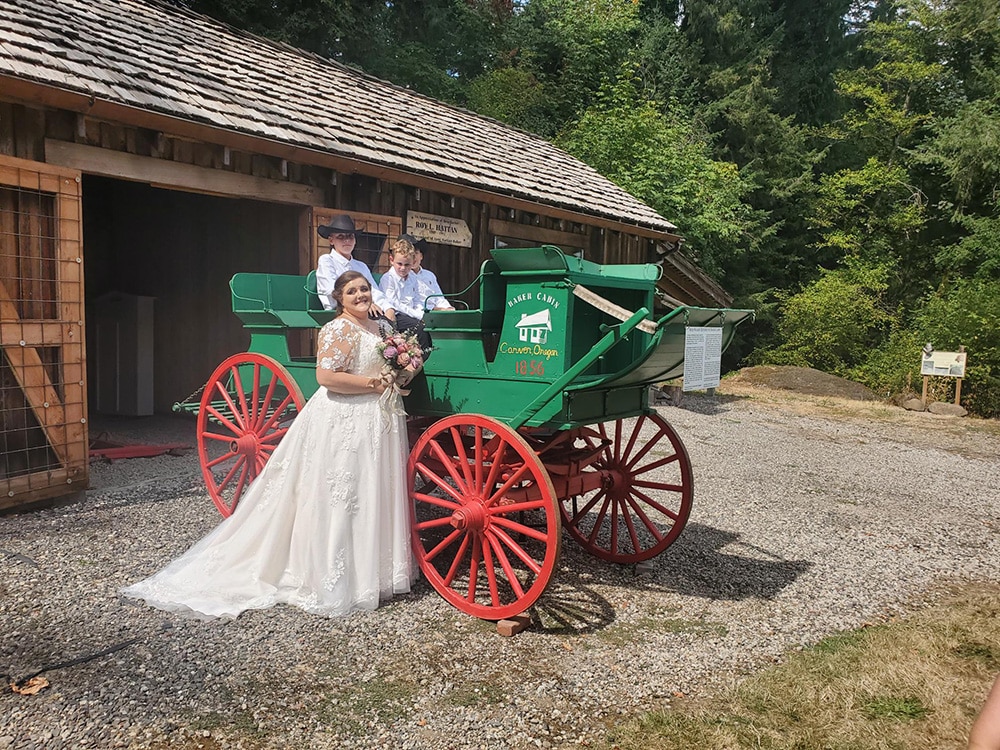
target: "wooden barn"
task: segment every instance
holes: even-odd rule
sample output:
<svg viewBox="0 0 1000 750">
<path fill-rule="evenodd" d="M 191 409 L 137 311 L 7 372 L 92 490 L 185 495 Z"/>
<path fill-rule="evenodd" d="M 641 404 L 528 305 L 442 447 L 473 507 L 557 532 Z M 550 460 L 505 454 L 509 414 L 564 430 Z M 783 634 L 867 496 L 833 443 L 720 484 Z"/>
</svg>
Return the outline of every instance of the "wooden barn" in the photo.
<svg viewBox="0 0 1000 750">
<path fill-rule="evenodd" d="M 356 255 L 376 266 L 385 243 L 406 230 L 431 242 L 426 261 L 448 291 L 468 287 L 492 247 L 550 243 L 600 263 L 662 262 L 664 301 L 717 306 L 730 301 L 723 290 L 680 253 L 676 227 L 641 202 L 544 140 L 296 49 L 240 31 L 172 4 L 153 0 L 0 0 L 0 359 L 0 510 L 84 489 L 88 476 L 88 414 L 146 415 L 164 411 L 200 387 L 219 361 L 246 348 L 247 336 L 230 310 L 229 279 L 238 271 L 306 274 L 328 248 L 315 229 L 336 213 L 350 213 L 364 231 Z"/>
</svg>

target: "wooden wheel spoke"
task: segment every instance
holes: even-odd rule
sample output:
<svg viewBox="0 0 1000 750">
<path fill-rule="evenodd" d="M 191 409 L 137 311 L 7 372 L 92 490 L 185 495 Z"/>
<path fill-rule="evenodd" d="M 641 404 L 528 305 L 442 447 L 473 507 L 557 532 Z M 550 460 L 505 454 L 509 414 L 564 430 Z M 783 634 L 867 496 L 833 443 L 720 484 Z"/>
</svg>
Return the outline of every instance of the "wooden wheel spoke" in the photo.
<svg viewBox="0 0 1000 750">
<path fill-rule="evenodd" d="M 510 476 L 503 485 L 494 492 L 485 502 L 485 506 L 489 508 L 495 504 L 505 495 L 507 491 L 517 483 L 521 481 L 521 479 L 532 467 L 526 462 Z"/>
<path fill-rule="evenodd" d="M 432 550 L 428 552 L 425 559 L 431 561 L 439 554 L 454 542 L 463 532 L 458 529 L 456 529 L 435 546 Z"/>
<path fill-rule="evenodd" d="M 462 560 L 469 545 L 470 535 L 465 535 L 445 578 L 442 580 L 445 586 L 450 587 L 460 567 Z"/>
<path fill-rule="evenodd" d="M 500 526 L 514 532 L 543 542 L 547 541 L 548 537 L 544 531 L 527 526 L 511 519 L 500 516 L 494 516 L 491 522 L 493 526 Z"/>
<path fill-rule="evenodd" d="M 481 541 L 480 537 L 473 535 L 473 548 L 470 562 L 467 601 L 471 603 L 475 603 L 481 553 Z"/>
<path fill-rule="evenodd" d="M 635 474 L 645 473 L 669 464 L 677 462 L 679 459 L 679 455 L 675 453 L 670 456 L 663 458 L 646 465 L 632 469 Z"/>
<path fill-rule="evenodd" d="M 639 551 L 642 547 L 639 541 L 634 525 L 631 514 L 628 507 L 627 502 L 621 502 L 619 505 L 623 519 L 624 518 L 626 526 L 632 545 L 633 551 Z"/>
<path fill-rule="evenodd" d="M 633 487 L 632 493 L 631 494 L 643 500 L 648 505 L 675 521 L 679 518 L 676 512 L 671 510 L 647 495 L 639 491 Z"/>
<path fill-rule="evenodd" d="M 260 395 L 260 378 L 261 370 L 260 366 L 255 366 L 253 373 L 253 382 L 251 394 L 251 406 L 249 420 L 249 424 L 254 428 L 258 420 L 258 409 L 261 403 L 259 399 Z M 274 382 L 274 377 L 271 382 Z"/>
<path fill-rule="evenodd" d="M 633 467 L 648 454 L 648 453 L 655 445 L 659 441 L 654 439 L 648 442 L 632 457 L 624 464 L 629 470 L 633 470 Z"/>
<path fill-rule="evenodd" d="M 437 440 L 432 440 L 429 444 L 431 452 L 447 470 L 448 474 L 458 487 L 459 491 L 466 495 L 469 491 L 468 486 L 456 470 L 455 461 L 443 449 Z"/>
<path fill-rule="evenodd" d="M 532 510 L 544 507 L 546 504 L 544 500 L 533 500 L 513 503 L 501 506 L 497 505 L 491 506 L 487 505 L 487 509 L 491 515 L 507 515 L 516 512 Z"/>
<path fill-rule="evenodd" d="M 491 541 L 484 535 L 481 542 L 482 546 L 484 567 L 486 573 L 491 604 L 495 607 L 500 606 L 500 601 L 495 566 L 493 560 Z"/>
<path fill-rule="evenodd" d="M 618 453 L 619 456 L 626 456 L 630 455 L 634 447 L 635 443 L 641 432 L 641 429 L 646 420 L 645 416 L 640 416 L 632 431 L 628 442 L 624 450 Z M 622 432 L 619 429 L 619 434 Z"/>
<path fill-rule="evenodd" d="M 250 466 L 248 462 L 244 462 L 243 470 L 242 470 L 240 478 L 234 493 L 234 498 L 240 498 L 248 476 L 250 473 Z M 251 480 L 254 477 L 250 476 Z"/>
<path fill-rule="evenodd" d="M 651 521 L 639 504 L 634 498 L 628 496 L 627 501 L 647 529 L 656 539 L 658 543 L 663 540 L 664 536 L 659 530 L 657 526 Z"/>
<path fill-rule="evenodd" d="M 682 492 L 684 488 L 680 485 L 662 482 L 657 482 L 645 480 L 634 480 L 631 486 L 664 491 L 675 492 Z"/>
<path fill-rule="evenodd" d="M 422 463 L 417 463 L 417 469 L 423 476 L 434 484 L 440 489 L 452 497 L 458 505 L 464 504 L 464 498 L 450 485 L 441 477 L 436 473 L 428 469 L 426 465 Z"/>
<path fill-rule="evenodd" d="M 207 412 L 217 419 L 221 425 L 230 430 L 234 436 L 239 437 L 245 434 L 245 430 L 239 424 L 235 424 L 211 405 L 206 407 Z M 216 433 L 210 433 L 206 431 L 202 431 L 203 436 L 230 441 L 233 438 L 226 436 L 221 436 L 218 438 L 214 438 Z"/>
<path fill-rule="evenodd" d="M 609 549 L 613 551 L 618 551 L 619 514 L 619 504 L 616 498 L 612 498 L 611 513 L 611 539 Z"/>
<path fill-rule="evenodd" d="M 289 393 L 282 401 L 270 416 L 265 419 L 264 423 L 258 431 L 259 435 L 272 429 L 289 405 L 294 403 L 293 393 Z"/>
<path fill-rule="evenodd" d="M 598 502 L 606 495 L 606 489 L 602 488 L 595 494 L 595 496 L 585 504 L 583 508 L 579 509 L 575 515 L 570 519 L 570 523 L 574 526 L 578 524 L 583 517 L 585 517 L 594 506 Z"/>
<path fill-rule="evenodd" d="M 590 534 L 588 538 L 589 543 L 593 544 L 601 528 L 609 506 L 612 500 L 610 496 L 606 496 Z"/>
<path fill-rule="evenodd" d="M 541 567 L 539 563 L 532 558 L 519 544 L 504 531 L 494 527 L 490 531 L 501 541 L 536 575 L 541 572 Z"/>
<path fill-rule="evenodd" d="M 232 451 L 229 451 L 220 457 L 213 460 L 204 465 L 208 468 L 212 468 L 217 465 L 226 461 L 230 460 L 236 456 L 242 455 Z"/>
<path fill-rule="evenodd" d="M 483 491 L 487 488 L 492 488 L 496 486 L 499 475 L 505 464 L 503 460 L 503 456 L 506 451 L 507 443 L 502 440 L 497 449 L 492 455 L 490 470 L 485 483 L 479 483 L 478 478 L 481 477 L 481 468 L 477 474 L 477 489 Z M 480 431 L 477 446 L 477 467 L 485 461 L 484 453 L 484 447 L 482 444 L 482 436 Z"/>
<path fill-rule="evenodd" d="M 231 369 L 231 373 L 233 380 L 233 388 L 239 399 L 240 405 L 240 409 L 239 414 L 242 415 L 241 423 L 245 429 L 250 429 L 250 424 L 246 396 L 239 373 L 239 366 L 234 365 Z"/>
<path fill-rule="evenodd" d="M 501 546 L 499 534 L 495 540 L 492 534 L 488 532 L 486 536 L 494 555 L 499 562 L 502 569 L 509 584 L 513 590 L 515 597 L 520 598 L 524 596 L 524 591 L 518 578 Z"/>
<path fill-rule="evenodd" d="M 278 381 L 278 377 L 272 377 L 265 395 L 261 402 L 263 406 L 256 415 L 254 423 L 254 428 L 259 434 L 262 430 L 263 423 L 268 411 L 268 406 L 271 404 Z M 255 405 L 256 407 L 256 398 Z"/>
<path fill-rule="evenodd" d="M 423 493 L 413 493 L 413 498 L 418 501 L 439 507 L 451 511 L 457 510 L 462 505 L 461 501 L 456 502 L 452 502 L 445 499 Z"/>
<path fill-rule="evenodd" d="M 275 430 L 260 438 L 259 438 L 262 449 L 265 447 L 273 450 L 276 445 L 283 437 L 287 433 L 289 428 L 283 428 L 281 429 Z"/>
<path fill-rule="evenodd" d="M 450 525 L 451 521 L 451 516 L 441 516 L 441 517 L 426 521 L 418 522 L 413 526 L 419 531 Z"/>
<path fill-rule="evenodd" d="M 204 432 L 199 436 L 205 439 L 228 443 L 233 442 L 233 436 L 218 433 Z"/>
<path fill-rule="evenodd" d="M 453 426 L 450 431 L 451 437 L 456 448 L 456 452 L 458 460 L 462 467 L 466 487 L 472 486 L 476 486 L 469 464 L 469 460 L 464 441 L 457 427 Z"/>
<path fill-rule="evenodd" d="M 246 459 L 244 455 L 240 454 L 222 481 L 218 483 L 217 488 L 220 492 L 226 487 L 240 469 L 245 463 Z"/>
</svg>

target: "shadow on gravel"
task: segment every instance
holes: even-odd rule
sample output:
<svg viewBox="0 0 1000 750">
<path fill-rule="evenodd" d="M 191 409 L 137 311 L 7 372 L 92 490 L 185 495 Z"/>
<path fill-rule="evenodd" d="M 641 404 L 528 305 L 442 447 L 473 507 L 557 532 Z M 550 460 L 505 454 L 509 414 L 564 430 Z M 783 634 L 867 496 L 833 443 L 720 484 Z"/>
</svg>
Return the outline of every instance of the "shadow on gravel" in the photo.
<svg viewBox="0 0 1000 750">
<path fill-rule="evenodd" d="M 653 560 L 649 574 L 636 577 L 636 586 L 651 590 L 665 590 L 685 595 L 717 599 L 740 600 L 750 598 L 771 599 L 812 566 L 811 562 L 803 560 L 788 560 L 772 554 L 765 549 L 740 541 L 740 534 L 696 523 L 687 525 L 680 537 L 664 554 Z"/>
<path fill-rule="evenodd" d="M 784 559 L 756 546 L 741 542 L 739 534 L 692 522 L 668 551 L 643 566 L 620 566 L 594 559 L 567 539 L 563 548 L 560 566 L 540 599 L 530 611 L 533 631 L 554 635 L 580 635 L 602 630 L 613 624 L 616 618 L 615 607 L 594 588 L 612 585 L 631 592 L 658 592 L 718 600 L 771 599 L 813 565 L 809 561 Z"/>
<path fill-rule="evenodd" d="M 530 611 L 533 630 L 551 635 L 577 635 L 595 632 L 609 626 L 615 619 L 614 606 L 587 584 L 587 580 L 594 577 L 582 575 L 573 570 L 560 569 L 553 578 L 537 603 Z"/>
<path fill-rule="evenodd" d="M 655 400 L 651 400 L 651 405 L 659 407 L 672 407 L 710 416 L 729 411 L 729 405 L 735 402 L 747 400 L 746 396 L 730 394 L 708 394 L 695 392 L 693 393 L 676 394 L 668 397 L 657 396 Z"/>
</svg>

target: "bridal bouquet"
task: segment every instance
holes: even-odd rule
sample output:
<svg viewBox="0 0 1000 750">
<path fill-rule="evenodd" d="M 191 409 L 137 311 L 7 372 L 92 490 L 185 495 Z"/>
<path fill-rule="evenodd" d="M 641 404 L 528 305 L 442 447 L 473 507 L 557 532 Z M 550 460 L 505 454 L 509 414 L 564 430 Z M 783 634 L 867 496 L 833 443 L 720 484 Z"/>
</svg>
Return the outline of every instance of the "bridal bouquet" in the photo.
<svg viewBox="0 0 1000 750">
<path fill-rule="evenodd" d="M 385 361 L 384 371 L 392 378 L 398 388 L 407 385 L 423 366 L 425 354 L 415 336 L 393 331 L 383 335 L 383 339 L 379 344 L 379 349 Z M 408 392 L 399 390 L 404 396 Z"/>
<path fill-rule="evenodd" d="M 394 332 L 385 336 L 379 346 L 382 355 L 390 367 L 395 370 L 403 370 L 409 368 L 415 371 L 420 369 L 423 365 L 424 353 L 415 336 Z"/>
</svg>

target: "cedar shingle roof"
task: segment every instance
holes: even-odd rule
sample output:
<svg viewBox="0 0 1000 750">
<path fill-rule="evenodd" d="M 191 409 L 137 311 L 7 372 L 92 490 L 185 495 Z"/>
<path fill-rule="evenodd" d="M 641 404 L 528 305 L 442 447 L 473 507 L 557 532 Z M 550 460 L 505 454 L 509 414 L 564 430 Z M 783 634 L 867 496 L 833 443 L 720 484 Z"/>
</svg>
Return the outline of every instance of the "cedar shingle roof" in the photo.
<svg viewBox="0 0 1000 750">
<path fill-rule="evenodd" d="M 675 226 L 585 164 L 538 137 L 372 77 L 332 61 L 233 28 L 209 18 L 157 0 L 0 0 L 0 72 L 121 104 L 485 190 L 669 233 Z"/>
</svg>

